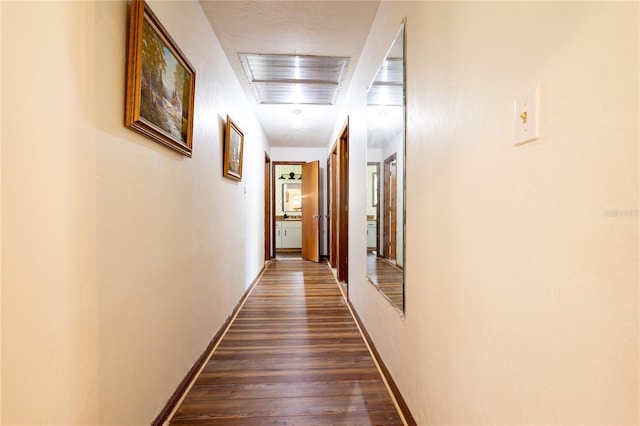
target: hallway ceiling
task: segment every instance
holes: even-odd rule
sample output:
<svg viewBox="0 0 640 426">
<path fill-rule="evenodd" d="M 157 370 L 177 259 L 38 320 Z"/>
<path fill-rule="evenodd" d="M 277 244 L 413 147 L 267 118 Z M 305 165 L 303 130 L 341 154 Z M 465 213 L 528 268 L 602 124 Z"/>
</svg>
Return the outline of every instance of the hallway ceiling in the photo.
<svg viewBox="0 0 640 426">
<path fill-rule="evenodd" d="M 349 84 L 380 2 L 371 1 L 234 1 L 200 0 L 204 11 L 243 89 L 248 97 L 272 147 L 327 147 Z M 252 86 L 243 66 L 241 54 L 325 56 L 349 58 L 332 105 L 294 104 L 272 104 L 260 103 L 258 97 L 260 88 Z M 278 99 L 288 99 L 284 94 Z"/>
</svg>

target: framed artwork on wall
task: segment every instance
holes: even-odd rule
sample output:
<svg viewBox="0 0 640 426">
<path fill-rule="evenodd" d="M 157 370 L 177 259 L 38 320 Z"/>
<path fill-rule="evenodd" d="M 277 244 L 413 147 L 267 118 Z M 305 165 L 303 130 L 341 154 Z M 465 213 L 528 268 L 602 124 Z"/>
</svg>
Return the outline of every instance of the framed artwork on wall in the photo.
<svg viewBox="0 0 640 426">
<path fill-rule="evenodd" d="M 196 72 L 144 0 L 132 0 L 129 25 L 125 121 L 126 126 L 188 157 L 192 157 L 192 141 Z"/>
<path fill-rule="evenodd" d="M 242 178 L 243 158 L 243 153 L 244 135 L 227 114 L 224 144 L 224 149 L 223 176 L 240 182 Z"/>
</svg>

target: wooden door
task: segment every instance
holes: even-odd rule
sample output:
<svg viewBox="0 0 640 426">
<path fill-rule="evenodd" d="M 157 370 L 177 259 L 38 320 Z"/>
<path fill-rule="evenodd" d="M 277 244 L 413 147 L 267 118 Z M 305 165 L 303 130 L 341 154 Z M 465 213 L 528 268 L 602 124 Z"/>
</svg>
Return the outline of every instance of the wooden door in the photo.
<svg viewBox="0 0 640 426">
<path fill-rule="evenodd" d="M 338 281 L 344 282 L 348 282 L 348 242 L 349 224 L 348 220 L 349 192 L 349 145 L 348 118 L 338 142 L 337 153 L 337 204 L 338 208 L 337 217 L 337 230 L 338 234 L 337 243 L 337 273 Z"/>
<path fill-rule="evenodd" d="M 335 149 L 330 155 L 328 161 L 328 173 L 329 177 L 328 181 L 329 185 L 328 195 L 329 203 L 329 218 L 329 262 L 332 268 L 336 268 L 337 252 L 337 208 L 336 193 L 337 171 L 337 152 Z"/>
<path fill-rule="evenodd" d="M 384 223 L 383 230 L 383 257 L 394 260 L 396 259 L 397 225 L 397 167 L 396 154 L 394 153 L 384 161 L 384 206 L 383 219 Z"/>
<path fill-rule="evenodd" d="M 392 259 L 396 259 L 397 226 L 397 162 L 394 160 L 390 165 L 390 219 L 390 233 L 389 256 Z"/>
<path fill-rule="evenodd" d="M 267 261 L 272 258 L 271 231 L 271 208 L 270 210 L 271 202 L 271 161 L 268 155 L 265 153 L 264 185 L 264 260 Z"/>
<path fill-rule="evenodd" d="M 319 187 L 319 161 L 302 164 L 302 259 L 319 262 L 320 258 L 319 248 L 320 236 Z"/>
</svg>

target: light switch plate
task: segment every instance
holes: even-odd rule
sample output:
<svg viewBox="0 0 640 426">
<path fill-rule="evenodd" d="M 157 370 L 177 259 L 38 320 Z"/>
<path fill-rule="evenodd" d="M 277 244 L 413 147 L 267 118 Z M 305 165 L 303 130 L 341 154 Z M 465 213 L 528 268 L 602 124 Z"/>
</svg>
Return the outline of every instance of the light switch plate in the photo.
<svg viewBox="0 0 640 426">
<path fill-rule="evenodd" d="M 539 103 L 539 88 L 536 89 L 520 97 L 516 98 L 514 107 L 513 128 L 514 126 L 513 137 L 513 144 L 518 145 L 539 139 L 539 111 L 538 107 Z"/>
</svg>

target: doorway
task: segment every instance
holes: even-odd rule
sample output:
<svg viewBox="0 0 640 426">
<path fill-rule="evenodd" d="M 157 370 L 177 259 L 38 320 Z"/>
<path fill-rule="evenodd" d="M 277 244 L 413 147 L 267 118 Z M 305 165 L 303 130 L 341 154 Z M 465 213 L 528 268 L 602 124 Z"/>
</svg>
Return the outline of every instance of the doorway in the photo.
<svg viewBox="0 0 640 426">
<path fill-rule="evenodd" d="M 367 162 L 367 222 L 367 255 L 380 256 L 380 228 L 381 218 L 380 207 L 382 203 L 380 201 L 380 185 L 382 176 L 380 173 L 380 162 Z"/>
<path fill-rule="evenodd" d="M 328 174 L 329 226 L 329 262 L 332 268 L 335 268 L 338 281 L 344 283 L 347 290 L 348 272 L 348 233 L 349 175 L 349 123 L 348 119 L 341 131 L 340 135 L 327 159 Z"/>
<path fill-rule="evenodd" d="M 273 230 L 271 241 L 275 258 L 299 258 L 319 262 L 320 258 L 320 244 L 319 161 L 308 162 L 294 161 L 274 161 L 272 169 L 271 201 L 272 209 L 270 225 Z"/>
</svg>

